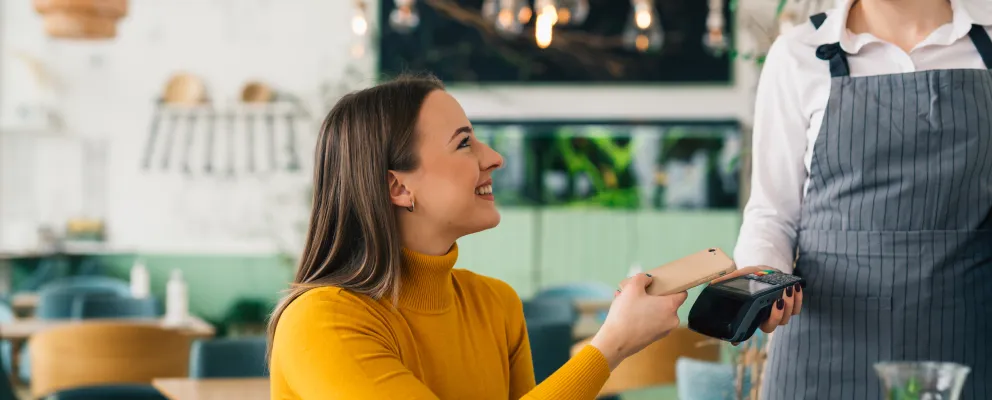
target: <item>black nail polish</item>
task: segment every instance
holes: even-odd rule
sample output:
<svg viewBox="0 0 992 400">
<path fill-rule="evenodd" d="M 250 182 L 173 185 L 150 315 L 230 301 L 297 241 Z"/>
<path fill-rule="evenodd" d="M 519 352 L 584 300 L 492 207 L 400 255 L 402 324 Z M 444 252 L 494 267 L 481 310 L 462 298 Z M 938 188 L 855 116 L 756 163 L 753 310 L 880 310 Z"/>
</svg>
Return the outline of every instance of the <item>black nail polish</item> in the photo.
<svg viewBox="0 0 992 400">
<path fill-rule="evenodd" d="M 787 297 L 791 297 L 793 293 L 793 289 L 792 287 L 788 287 L 785 289 L 785 293 Z"/>
<path fill-rule="evenodd" d="M 777 309 L 782 310 L 783 310 L 785 305 L 785 301 L 783 299 L 779 299 L 778 301 L 777 299 L 776 305 Z"/>
<path fill-rule="evenodd" d="M 649 273 L 644 274 L 648 277 L 652 277 L 653 276 Z"/>
<path fill-rule="evenodd" d="M 797 293 L 801 292 L 802 288 L 801 284 L 797 283 L 796 285 L 795 283 L 795 292 Z"/>
</svg>

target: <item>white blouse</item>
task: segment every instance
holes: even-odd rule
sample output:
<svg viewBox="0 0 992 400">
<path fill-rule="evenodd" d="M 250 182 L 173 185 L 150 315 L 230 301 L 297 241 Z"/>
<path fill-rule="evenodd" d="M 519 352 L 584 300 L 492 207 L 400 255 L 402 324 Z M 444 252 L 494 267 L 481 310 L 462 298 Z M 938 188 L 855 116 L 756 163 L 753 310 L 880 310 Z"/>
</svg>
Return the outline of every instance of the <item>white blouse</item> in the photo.
<svg viewBox="0 0 992 400">
<path fill-rule="evenodd" d="M 854 34 L 846 29 L 847 13 L 853 0 L 846 0 L 843 5 L 829 12 L 826 21 L 817 31 L 810 22 L 799 26 L 780 36 L 770 48 L 759 80 L 753 134 L 751 193 L 744 211 L 744 217 L 734 254 L 738 267 L 761 265 L 792 273 L 801 203 L 806 192 L 813 146 L 819 132 L 830 89 L 830 74 L 827 62 L 814 56 L 819 45 L 839 42 L 848 55 L 849 66 L 852 76 L 895 74 L 926 70 L 963 68 L 986 69 L 968 34 L 972 24 L 979 24 L 992 34 L 992 0 L 952 0 L 953 20 L 935 31 L 908 53 L 869 34 Z"/>
</svg>

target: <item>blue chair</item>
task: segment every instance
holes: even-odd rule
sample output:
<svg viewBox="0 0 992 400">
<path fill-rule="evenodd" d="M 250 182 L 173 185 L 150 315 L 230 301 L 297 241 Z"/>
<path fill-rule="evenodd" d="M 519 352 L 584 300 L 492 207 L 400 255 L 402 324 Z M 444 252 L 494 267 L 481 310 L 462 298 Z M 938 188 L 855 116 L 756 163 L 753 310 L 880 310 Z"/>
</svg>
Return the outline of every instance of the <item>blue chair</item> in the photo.
<svg viewBox="0 0 992 400">
<path fill-rule="evenodd" d="M 5 340 L 0 343 L 0 352 L 2 352 L 2 370 L 0 373 L 4 377 L 10 376 L 8 371 L 11 371 L 12 350 L 11 343 Z M 18 400 L 14 392 L 13 387 L 9 379 L 0 379 L 0 400 Z M 14 314 L 10 306 L 6 303 L 0 302 L 0 321 L 7 322 L 14 320 Z"/>
<path fill-rule="evenodd" d="M 573 343 L 572 332 L 572 326 L 571 322 L 551 321 L 527 321 L 527 330 L 530 344 L 536 382 L 540 383 L 564 365 L 571 358 L 571 347 Z"/>
<path fill-rule="evenodd" d="M 252 337 L 248 338 L 230 338 L 206 340 L 197 340 L 191 346 L 189 375 L 193 378 L 231 378 L 254 377 L 265 377 L 269 375 L 266 358 L 267 344 L 266 337 Z"/>
<path fill-rule="evenodd" d="M 74 305 L 79 295 L 106 295 L 110 297 L 130 297 L 130 287 L 127 282 L 114 278 L 95 276 L 76 276 L 59 280 L 43 285 L 39 291 L 39 302 L 35 312 L 37 318 L 46 319 L 59 319 L 72 318 Z"/>
<path fill-rule="evenodd" d="M 573 301 L 581 299 L 606 300 L 613 299 L 616 288 L 605 284 L 592 282 L 576 283 L 552 287 L 541 290 L 534 296 L 533 300 L 556 299 L 565 299 L 569 301 Z M 607 314 L 605 311 L 598 314 L 601 322 L 605 320 Z"/>
<path fill-rule="evenodd" d="M 130 286 L 129 282 L 116 278 L 105 276 L 83 275 L 77 275 L 63 278 L 47 283 L 40 288 L 38 292 L 43 292 L 46 290 L 79 290 L 83 291 L 92 290 L 105 290 L 113 292 L 121 296 L 126 296 L 130 294 Z"/>
<path fill-rule="evenodd" d="M 45 400 L 169 400 L 156 389 L 149 385 L 111 385 L 109 386 L 92 386 L 63 390 L 47 396 Z"/>
<path fill-rule="evenodd" d="M 525 318 L 528 322 L 533 321 L 539 321 L 546 322 L 551 321 L 562 322 L 572 324 L 577 320 L 578 314 L 573 302 L 564 298 L 547 297 L 549 298 L 534 299 L 528 300 L 523 302 L 523 310 Z"/>
<path fill-rule="evenodd" d="M 102 295 L 82 295 L 76 296 L 71 314 L 74 319 L 109 318 L 154 318 L 160 315 L 157 299 L 151 297 L 145 298 L 107 296 Z"/>
<path fill-rule="evenodd" d="M 735 368 L 733 364 L 711 362 L 682 357 L 676 361 L 676 383 L 679 400 L 732 400 L 736 399 L 735 378 Z M 750 380 L 745 376 L 742 388 L 746 394 L 750 389 Z"/>
<path fill-rule="evenodd" d="M 35 316 L 40 319 L 70 319 L 75 318 L 75 305 L 80 297 L 125 297 L 130 296 L 130 286 L 128 282 L 114 278 L 102 276 L 73 276 L 56 280 L 43 285 L 38 291 L 39 298 Z M 21 380 L 25 382 L 30 382 L 30 371 L 29 344 L 25 344 L 22 348 L 18 373 Z"/>
<path fill-rule="evenodd" d="M 540 290 L 533 298 L 537 299 L 555 297 L 555 298 L 580 299 L 612 299 L 616 288 L 605 284 L 593 282 L 587 282 L 585 283 L 576 283 L 552 287 Z"/>
</svg>

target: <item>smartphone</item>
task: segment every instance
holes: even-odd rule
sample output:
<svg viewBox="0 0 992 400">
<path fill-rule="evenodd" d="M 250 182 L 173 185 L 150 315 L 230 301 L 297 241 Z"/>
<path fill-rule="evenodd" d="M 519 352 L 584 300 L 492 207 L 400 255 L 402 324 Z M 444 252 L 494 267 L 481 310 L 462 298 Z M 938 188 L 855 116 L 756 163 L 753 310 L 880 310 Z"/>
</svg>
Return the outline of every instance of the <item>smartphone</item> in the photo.
<svg viewBox="0 0 992 400">
<path fill-rule="evenodd" d="M 669 295 L 684 291 L 711 281 L 736 270 L 736 266 L 732 259 L 718 248 L 709 248 L 648 271 L 652 276 L 653 282 L 645 289 L 649 295 Z"/>
</svg>

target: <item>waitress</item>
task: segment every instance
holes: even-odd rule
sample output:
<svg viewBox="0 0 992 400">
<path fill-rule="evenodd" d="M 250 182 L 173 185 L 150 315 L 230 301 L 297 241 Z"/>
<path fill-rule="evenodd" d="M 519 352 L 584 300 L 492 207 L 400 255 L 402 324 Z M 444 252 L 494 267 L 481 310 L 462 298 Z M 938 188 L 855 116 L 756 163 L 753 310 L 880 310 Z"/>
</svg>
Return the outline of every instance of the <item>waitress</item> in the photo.
<svg viewBox="0 0 992 400">
<path fill-rule="evenodd" d="M 881 391 L 872 364 L 892 360 L 957 362 L 972 367 L 963 395 L 973 399 L 992 397 L 992 239 L 992 41 L 989 36 L 992 8 L 988 0 L 851 0 L 780 37 L 770 49 L 758 88 L 754 133 L 752 193 L 746 209 L 734 259 L 743 268 L 738 274 L 769 267 L 804 277 L 809 285 L 799 293 L 788 290 L 763 328 L 775 329 L 763 382 L 762 399 L 877 399 Z"/>
</svg>

